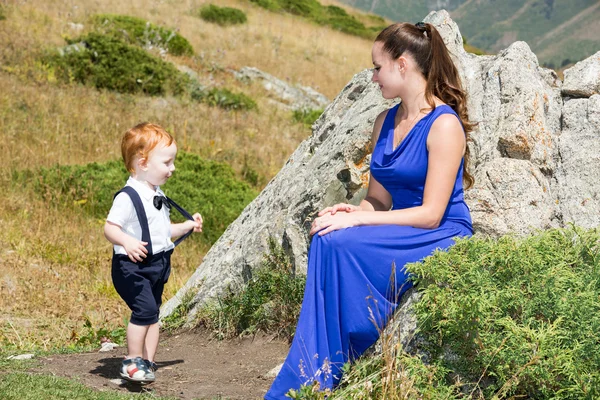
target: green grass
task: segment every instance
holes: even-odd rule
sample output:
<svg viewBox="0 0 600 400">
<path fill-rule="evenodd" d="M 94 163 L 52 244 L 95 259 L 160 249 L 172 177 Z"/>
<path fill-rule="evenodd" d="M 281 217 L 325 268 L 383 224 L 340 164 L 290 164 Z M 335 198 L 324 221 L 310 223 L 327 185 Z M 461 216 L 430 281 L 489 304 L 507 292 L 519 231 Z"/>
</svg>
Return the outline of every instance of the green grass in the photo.
<svg viewBox="0 0 600 400">
<path fill-rule="evenodd" d="M 257 192 L 246 183 L 238 180 L 230 166 L 226 164 L 204 160 L 195 154 L 179 152 L 176 161 L 176 170 L 173 177 L 162 187 L 166 194 L 191 213 L 200 212 L 203 216 L 203 233 L 192 236 L 208 244 L 214 243 L 226 228 L 241 212 L 246 205 L 257 196 Z M 128 175 L 120 159 L 103 163 L 92 163 L 84 165 L 57 165 L 53 167 L 34 170 L 15 171 L 12 178 L 13 184 L 29 186 L 44 199 L 49 202 L 60 204 L 66 209 L 87 214 L 92 217 L 100 219 L 105 218 L 112 204 L 113 196 L 126 182 Z M 177 211 L 172 210 L 172 221 L 177 222 L 184 221 Z"/>
<path fill-rule="evenodd" d="M 44 375 L 37 375 L 22 373 L 8 373 L 2 374 L 0 371 L 0 398 L 4 400 L 36 400 L 41 399 L 70 400 L 74 399 L 83 400 L 123 400 L 127 399 L 134 400 L 152 399 L 161 400 L 174 399 L 176 398 L 159 396 L 149 393 L 135 393 L 123 394 L 107 391 L 99 391 L 91 389 L 80 383 L 68 379 Z"/>
<path fill-rule="evenodd" d="M 215 23 L 222 26 L 236 25 L 245 23 L 247 20 L 246 14 L 242 11 L 238 9 L 229 7 L 221 7 L 211 4 L 209 4 L 202 7 L 199 11 L 199 15 L 204 21 Z"/>
</svg>

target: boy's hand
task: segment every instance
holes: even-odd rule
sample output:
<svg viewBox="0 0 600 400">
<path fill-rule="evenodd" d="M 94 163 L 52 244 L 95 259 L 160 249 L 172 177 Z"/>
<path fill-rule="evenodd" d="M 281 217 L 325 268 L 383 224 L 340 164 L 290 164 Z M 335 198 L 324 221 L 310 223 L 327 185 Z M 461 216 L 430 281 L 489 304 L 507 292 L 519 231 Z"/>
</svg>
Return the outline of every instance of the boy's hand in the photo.
<svg viewBox="0 0 600 400">
<path fill-rule="evenodd" d="M 137 261 L 142 262 L 147 256 L 148 251 L 145 246 L 149 243 L 140 241 L 135 238 L 129 236 L 123 243 L 123 247 L 125 250 L 127 255 L 132 262 L 136 263 Z"/>
<path fill-rule="evenodd" d="M 192 216 L 194 220 L 189 220 L 186 222 L 190 224 L 189 230 L 193 228 L 194 232 L 202 232 L 203 220 L 200 214 L 196 213 Z"/>
<path fill-rule="evenodd" d="M 172 238 L 180 237 L 192 230 L 195 232 L 202 232 L 203 221 L 201 215 L 198 213 L 196 213 L 192 216 L 193 220 L 187 220 L 184 222 L 175 224 L 171 224 L 171 232 Z"/>
</svg>

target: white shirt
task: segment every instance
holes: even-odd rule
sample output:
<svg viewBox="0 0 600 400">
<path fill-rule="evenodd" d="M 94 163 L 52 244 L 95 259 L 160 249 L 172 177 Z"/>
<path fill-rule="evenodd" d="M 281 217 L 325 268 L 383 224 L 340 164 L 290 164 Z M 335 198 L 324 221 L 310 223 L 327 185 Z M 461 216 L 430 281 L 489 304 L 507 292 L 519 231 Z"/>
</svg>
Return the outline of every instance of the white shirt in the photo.
<svg viewBox="0 0 600 400">
<path fill-rule="evenodd" d="M 146 185 L 131 177 L 127 181 L 126 186 L 130 186 L 140 195 L 148 221 L 153 254 L 172 249 L 174 246 L 171 240 L 171 225 L 169 208 L 164 205 L 159 211 L 153 204 L 153 198 L 158 195 L 164 196 L 164 192 L 158 186 L 155 191 Z M 142 239 L 142 230 L 132 201 L 128 194 L 124 193 L 119 193 L 114 200 L 106 221 L 108 221 L 121 227 L 122 231 L 140 240 Z M 121 254 L 126 255 L 126 251 L 122 246 L 114 245 L 114 250 L 116 254 Z"/>
</svg>

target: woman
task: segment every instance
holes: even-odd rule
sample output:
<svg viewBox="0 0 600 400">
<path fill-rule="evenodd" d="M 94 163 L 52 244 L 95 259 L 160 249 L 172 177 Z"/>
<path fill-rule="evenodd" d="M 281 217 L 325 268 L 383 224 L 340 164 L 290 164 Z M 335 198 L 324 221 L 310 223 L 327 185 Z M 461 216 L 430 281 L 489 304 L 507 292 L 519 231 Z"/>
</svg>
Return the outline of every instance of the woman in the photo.
<svg viewBox="0 0 600 400">
<path fill-rule="evenodd" d="M 372 50 L 374 68 L 372 81 L 378 83 L 385 99 L 402 98 L 400 104 L 380 114 L 375 121 L 372 138 L 371 176 L 367 196 L 358 206 L 339 204 L 323 209 L 312 224 L 306 290 L 296 332 L 290 351 L 282 368 L 265 398 L 270 400 L 281 399 L 291 389 L 299 389 L 301 385 L 318 382 L 321 390 L 335 387 L 341 378 L 341 367 L 346 361 L 355 359 L 377 340 L 379 332 L 395 308 L 401 294 L 411 286 L 404 264 L 421 260 L 437 249 L 445 249 L 453 244 L 455 238 L 473 235 L 470 213 L 463 197 L 463 178 L 468 189 L 474 181 L 467 171 L 468 155 L 468 132 L 472 129 L 466 109 L 466 97 L 461 87 L 459 76 L 442 39 L 433 25 L 421 22 L 416 25 L 401 23 L 388 26 L 376 38 Z"/>
</svg>

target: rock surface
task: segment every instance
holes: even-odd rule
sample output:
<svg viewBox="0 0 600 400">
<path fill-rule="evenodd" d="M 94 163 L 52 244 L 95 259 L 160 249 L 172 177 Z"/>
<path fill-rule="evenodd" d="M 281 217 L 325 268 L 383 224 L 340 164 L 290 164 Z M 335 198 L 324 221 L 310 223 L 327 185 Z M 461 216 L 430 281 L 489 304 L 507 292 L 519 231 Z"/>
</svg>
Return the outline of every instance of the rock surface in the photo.
<svg viewBox="0 0 600 400">
<path fill-rule="evenodd" d="M 434 24 L 440 31 L 459 70 L 468 96 L 470 119 L 479 125 L 471 134 L 471 169 L 477 184 L 465 194 L 471 210 L 476 233 L 497 237 L 508 233 L 525 234 L 570 223 L 588 227 L 600 225 L 600 76 L 600 52 L 566 70 L 564 85 L 553 71 L 540 67 L 536 57 L 525 42 L 517 42 L 495 56 L 477 56 L 465 52 L 458 27 L 445 11 L 431 12 L 425 20 Z M 395 103 L 382 99 L 377 85 L 371 83 L 371 70 L 366 70 L 356 74 L 313 126 L 313 134 L 299 146 L 279 173 L 230 226 L 205 257 L 203 263 L 180 291 L 163 306 L 162 316 L 170 314 L 189 290 L 196 291 L 189 321 L 194 317 L 197 307 L 213 296 L 218 296 L 229 286 L 235 289 L 242 286 L 263 257 L 269 236 L 275 238 L 292 258 L 297 272 L 305 273 L 309 226 L 318 209 L 344 200 L 357 205 L 364 195 L 369 174 L 371 128 L 377 115 Z"/>
<path fill-rule="evenodd" d="M 238 71 L 234 71 L 234 76 L 238 79 L 244 81 L 259 81 L 268 92 L 272 93 L 275 98 L 270 101 L 282 108 L 293 110 L 312 110 L 325 108 L 330 102 L 327 98 L 310 87 L 304 86 L 297 86 L 289 84 L 279 79 L 274 76 L 253 67 L 243 67 Z"/>
</svg>

